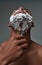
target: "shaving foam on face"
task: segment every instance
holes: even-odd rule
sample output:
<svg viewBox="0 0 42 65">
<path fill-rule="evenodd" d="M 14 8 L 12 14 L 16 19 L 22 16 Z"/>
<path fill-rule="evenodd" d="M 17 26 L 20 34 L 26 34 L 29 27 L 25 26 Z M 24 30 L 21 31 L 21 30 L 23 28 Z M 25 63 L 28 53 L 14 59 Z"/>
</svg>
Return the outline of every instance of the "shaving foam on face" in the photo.
<svg viewBox="0 0 42 65">
<path fill-rule="evenodd" d="M 15 15 L 11 15 L 10 20 L 10 22 L 14 22 L 13 23 L 19 19 L 21 20 L 19 21 L 23 20 L 23 17 L 30 20 L 28 21 L 31 22 L 32 20 L 32 16 L 27 13 L 26 14 L 24 13 L 19 13 L 17 14 L 14 16 Z"/>
<path fill-rule="evenodd" d="M 32 16 L 27 13 L 26 14 L 24 13 L 19 13 L 15 15 L 11 15 L 10 20 L 10 22 L 13 26 L 16 31 L 17 29 L 19 33 L 20 32 L 22 34 L 26 32 L 27 32 L 27 30 L 31 27 L 32 23 Z M 22 23 L 22 27 L 20 27 L 20 23 Z"/>
</svg>

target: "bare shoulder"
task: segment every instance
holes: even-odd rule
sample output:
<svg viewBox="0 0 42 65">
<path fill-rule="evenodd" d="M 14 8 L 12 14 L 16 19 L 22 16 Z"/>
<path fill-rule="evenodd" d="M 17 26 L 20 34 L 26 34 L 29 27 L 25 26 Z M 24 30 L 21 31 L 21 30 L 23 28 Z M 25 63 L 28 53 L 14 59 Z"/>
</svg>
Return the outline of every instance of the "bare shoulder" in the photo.
<svg viewBox="0 0 42 65">
<path fill-rule="evenodd" d="M 31 40 L 31 44 L 29 46 L 27 53 L 30 54 L 32 53 L 33 54 L 37 52 L 38 52 L 38 51 L 41 47 L 41 45 Z"/>
<path fill-rule="evenodd" d="M 42 48 L 41 46 L 38 50 L 38 55 L 41 62 L 42 64 Z"/>
<path fill-rule="evenodd" d="M 32 47 L 34 48 L 34 52 L 37 52 L 38 56 L 42 58 L 42 45 L 39 44 L 35 42 L 32 42 L 33 46 Z"/>
<path fill-rule="evenodd" d="M 39 44 L 35 42 L 32 42 L 29 52 L 27 50 L 27 58 L 31 60 L 31 59 L 36 62 L 38 61 L 40 61 L 38 62 L 42 64 L 42 45 Z"/>
<path fill-rule="evenodd" d="M 31 41 L 31 46 L 30 47 L 31 51 L 29 51 L 35 53 L 38 52 L 36 53 L 41 54 L 42 52 L 42 45 L 40 45 L 40 44 L 33 41 Z"/>
<path fill-rule="evenodd" d="M 32 47 L 36 49 L 37 48 L 41 48 L 42 46 L 42 45 L 39 45 L 41 44 L 34 41 L 31 41 L 31 43 Z"/>
<path fill-rule="evenodd" d="M 42 56 L 42 47 L 40 47 L 38 51 L 40 56 Z"/>
</svg>

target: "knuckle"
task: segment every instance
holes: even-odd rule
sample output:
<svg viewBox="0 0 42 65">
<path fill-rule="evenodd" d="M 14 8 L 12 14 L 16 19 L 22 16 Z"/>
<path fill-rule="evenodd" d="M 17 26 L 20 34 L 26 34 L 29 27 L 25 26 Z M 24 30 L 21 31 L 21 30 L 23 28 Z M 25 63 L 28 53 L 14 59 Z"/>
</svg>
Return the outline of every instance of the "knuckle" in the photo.
<svg viewBox="0 0 42 65">
<path fill-rule="evenodd" d="M 24 45 L 24 46 L 28 46 L 26 42 Z"/>
<path fill-rule="evenodd" d="M 26 43 L 21 46 L 23 47 L 27 47 L 28 45 Z"/>
<path fill-rule="evenodd" d="M 20 47 L 24 50 L 25 48 L 26 50 L 28 46 L 25 42 L 25 44 Z"/>
<path fill-rule="evenodd" d="M 23 50 L 20 50 L 19 53 L 19 55 L 22 55 L 23 54 Z"/>
<path fill-rule="evenodd" d="M 13 43 L 16 44 L 17 44 L 17 40 L 14 40 Z"/>
<path fill-rule="evenodd" d="M 11 37 L 11 41 L 15 40 L 14 39 L 14 37 Z"/>
</svg>

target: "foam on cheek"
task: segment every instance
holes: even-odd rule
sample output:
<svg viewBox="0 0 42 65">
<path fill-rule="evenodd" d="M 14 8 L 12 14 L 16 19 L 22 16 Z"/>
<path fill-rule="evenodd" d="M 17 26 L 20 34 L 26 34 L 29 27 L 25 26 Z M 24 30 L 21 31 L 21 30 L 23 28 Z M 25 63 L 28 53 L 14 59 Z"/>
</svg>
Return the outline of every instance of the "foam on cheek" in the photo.
<svg viewBox="0 0 42 65">
<path fill-rule="evenodd" d="M 26 14 L 22 13 L 17 13 L 19 14 L 14 15 L 16 16 L 12 15 L 11 14 L 10 21 L 15 29 L 16 30 L 21 31 L 21 34 L 25 33 L 31 25 L 32 23 L 32 16 L 27 13 Z M 22 28 L 20 28 L 19 24 L 22 23 L 23 23 Z M 25 19 L 26 19 L 26 20 L 25 21 Z"/>
<path fill-rule="evenodd" d="M 13 24 L 14 16 L 15 15 L 11 15 L 10 18 L 10 22 L 12 22 Z"/>
</svg>

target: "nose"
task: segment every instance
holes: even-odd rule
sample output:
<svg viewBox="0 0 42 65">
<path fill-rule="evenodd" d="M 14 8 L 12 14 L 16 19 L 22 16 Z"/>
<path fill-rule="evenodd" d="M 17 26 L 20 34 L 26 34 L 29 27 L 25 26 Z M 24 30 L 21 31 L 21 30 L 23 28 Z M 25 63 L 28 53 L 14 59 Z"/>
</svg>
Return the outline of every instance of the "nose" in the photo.
<svg viewBox="0 0 42 65">
<path fill-rule="evenodd" d="M 24 8 L 23 7 L 19 7 L 19 10 L 24 10 Z"/>
</svg>

